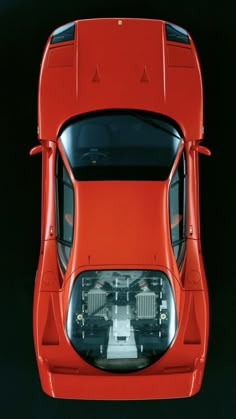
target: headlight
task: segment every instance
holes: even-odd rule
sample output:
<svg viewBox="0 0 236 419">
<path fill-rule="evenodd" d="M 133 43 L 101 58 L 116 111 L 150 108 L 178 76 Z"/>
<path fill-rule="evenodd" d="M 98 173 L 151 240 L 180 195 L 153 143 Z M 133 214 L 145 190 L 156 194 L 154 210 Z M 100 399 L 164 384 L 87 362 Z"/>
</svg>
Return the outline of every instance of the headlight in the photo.
<svg viewBox="0 0 236 419">
<path fill-rule="evenodd" d="M 69 23 L 67 24 L 62 26 L 58 28 L 52 33 L 51 44 L 55 44 L 57 43 L 69 41 L 74 39 L 75 24 L 73 23 Z"/>
</svg>

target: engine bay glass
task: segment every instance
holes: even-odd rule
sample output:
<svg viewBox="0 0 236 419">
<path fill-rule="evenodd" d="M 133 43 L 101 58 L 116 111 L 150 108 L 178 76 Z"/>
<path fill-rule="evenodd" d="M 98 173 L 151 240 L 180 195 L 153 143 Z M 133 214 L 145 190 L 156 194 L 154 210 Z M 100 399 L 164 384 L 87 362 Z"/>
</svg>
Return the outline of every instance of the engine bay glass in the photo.
<svg viewBox="0 0 236 419">
<path fill-rule="evenodd" d="M 167 350 L 175 336 L 177 327 L 176 313 L 172 289 L 169 279 L 164 272 L 155 270 L 101 270 L 97 271 L 85 271 L 79 274 L 75 280 L 70 299 L 67 318 L 67 334 L 71 343 L 80 356 L 91 365 L 112 372 L 131 372 L 149 366 L 158 360 Z"/>
</svg>

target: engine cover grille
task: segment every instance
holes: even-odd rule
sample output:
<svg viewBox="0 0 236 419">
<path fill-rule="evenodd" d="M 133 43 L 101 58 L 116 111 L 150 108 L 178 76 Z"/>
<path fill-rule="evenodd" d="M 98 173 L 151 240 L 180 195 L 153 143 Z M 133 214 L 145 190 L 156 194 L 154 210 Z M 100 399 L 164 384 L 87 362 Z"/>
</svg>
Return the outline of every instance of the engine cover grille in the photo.
<svg viewBox="0 0 236 419">
<path fill-rule="evenodd" d="M 95 316 L 106 316 L 107 309 L 108 308 L 104 307 L 100 310 L 97 309 L 100 309 L 98 308 L 106 304 L 106 292 L 102 290 L 96 289 L 92 290 L 91 289 L 88 293 L 88 315 L 90 315 L 94 313 Z"/>
<path fill-rule="evenodd" d="M 138 319 L 151 319 L 155 318 L 156 314 L 156 296 L 154 292 L 146 292 L 146 291 L 136 295 L 136 314 Z"/>
</svg>

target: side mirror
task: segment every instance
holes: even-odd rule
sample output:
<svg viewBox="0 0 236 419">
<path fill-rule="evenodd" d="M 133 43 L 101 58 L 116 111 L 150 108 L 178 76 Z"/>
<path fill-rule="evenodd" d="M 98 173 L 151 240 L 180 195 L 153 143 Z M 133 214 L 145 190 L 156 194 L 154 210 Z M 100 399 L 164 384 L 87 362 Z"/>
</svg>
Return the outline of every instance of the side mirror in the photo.
<svg viewBox="0 0 236 419">
<path fill-rule="evenodd" d="M 191 151 L 197 151 L 199 153 L 209 156 L 211 156 L 211 152 L 207 147 L 199 145 L 192 145 L 191 147 Z"/>
<path fill-rule="evenodd" d="M 30 150 L 29 155 L 31 156 L 41 153 L 43 149 L 43 146 L 42 145 L 38 145 L 34 147 Z"/>
<path fill-rule="evenodd" d="M 47 146 L 43 144 L 44 145 L 39 144 L 41 145 L 38 145 L 32 148 L 29 153 L 30 156 L 35 155 L 41 153 L 43 149 L 44 149 L 50 152 L 52 149 L 52 148 Z"/>
</svg>

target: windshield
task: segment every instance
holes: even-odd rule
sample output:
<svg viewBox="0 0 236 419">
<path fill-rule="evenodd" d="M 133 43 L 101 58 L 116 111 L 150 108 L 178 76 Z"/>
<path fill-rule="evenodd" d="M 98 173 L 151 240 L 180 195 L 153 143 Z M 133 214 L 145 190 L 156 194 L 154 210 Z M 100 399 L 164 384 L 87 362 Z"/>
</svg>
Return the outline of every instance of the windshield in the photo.
<svg viewBox="0 0 236 419">
<path fill-rule="evenodd" d="M 175 127 L 159 116 L 155 114 L 143 111 L 121 110 L 111 110 L 88 114 L 67 125 L 61 132 L 60 139 L 75 178 L 78 180 L 164 180 L 168 177 L 181 141 L 181 137 Z"/>
</svg>

